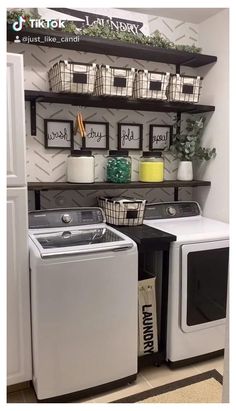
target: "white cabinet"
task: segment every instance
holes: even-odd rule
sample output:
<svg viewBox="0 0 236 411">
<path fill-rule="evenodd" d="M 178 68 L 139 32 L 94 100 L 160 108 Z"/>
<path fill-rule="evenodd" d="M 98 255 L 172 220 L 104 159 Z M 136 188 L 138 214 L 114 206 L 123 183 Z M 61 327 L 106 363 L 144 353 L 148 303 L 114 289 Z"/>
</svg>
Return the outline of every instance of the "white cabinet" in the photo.
<svg viewBox="0 0 236 411">
<path fill-rule="evenodd" d="M 23 56 L 18 54 L 8 53 L 7 56 L 7 186 L 22 186 L 26 184 L 25 165 L 26 160 L 25 159 L 26 147 L 25 138 L 25 119 L 24 96 L 23 60 Z"/>
<path fill-rule="evenodd" d="M 30 297 L 29 280 L 27 228 L 27 192 L 26 188 L 8 188 L 7 192 L 7 285 L 7 383 L 10 385 L 29 380 L 32 378 L 31 353 L 30 310 Z"/>
<path fill-rule="evenodd" d="M 28 223 L 27 206 L 26 167 L 25 160 L 26 148 L 24 98 L 23 57 L 22 55 L 7 53 L 7 184 L 8 185 L 7 192 L 7 385 L 15 384 L 32 379 L 31 339 L 30 308 L 29 267 L 28 237 L 27 234 Z"/>
</svg>

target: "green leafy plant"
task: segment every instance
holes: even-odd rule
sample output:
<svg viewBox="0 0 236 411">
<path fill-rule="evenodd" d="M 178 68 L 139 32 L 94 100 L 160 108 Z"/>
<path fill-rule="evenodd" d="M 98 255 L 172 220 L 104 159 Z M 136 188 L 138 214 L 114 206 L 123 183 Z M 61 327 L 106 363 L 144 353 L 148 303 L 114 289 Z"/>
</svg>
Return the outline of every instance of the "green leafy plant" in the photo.
<svg viewBox="0 0 236 411">
<path fill-rule="evenodd" d="M 91 26 L 85 27 L 79 30 L 82 35 L 110 39 L 114 39 L 127 42 L 133 44 L 140 44 L 149 45 L 155 47 L 174 49 L 195 53 L 200 53 L 201 49 L 193 45 L 191 46 L 180 45 L 176 45 L 163 36 L 157 29 L 154 34 L 150 36 L 147 36 L 141 33 L 137 35 L 131 32 L 117 31 L 112 30 L 109 24 L 107 22 L 104 26 L 97 24 Z"/>
<path fill-rule="evenodd" d="M 64 29 L 61 30 L 64 32 L 72 33 L 76 34 L 77 32 L 77 26 L 71 21 L 66 21 L 64 24 Z"/>
<path fill-rule="evenodd" d="M 203 134 L 205 119 L 206 118 L 202 117 L 198 120 L 188 119 L 186 121 L 186 128 L 185 133 L 178 132 L 173 135 L 173 140 L 170 150 L 174 156 L 178 158 L 182 161 L 190 161 L 197 158 L 201 160 L 205 160 L 208 161 L 216 156 L 216 148 L 206 148 L 201 146 L 201 139 Z M 180 128 L 181 123 L 176 123 L 177 130 L 181 129 Z"/>
<path fill-rule="evenodd" d="M 19 17 L 24 16 L 26 19 L 26 23 L 29 18 L 35 19 L 39 19 L 42 17 L 36 12 L 27 12 L 23 9 L 11 9 L 7 11 L 7 21 L 10 25 L 11 24 L 18 20 Z"/>
</svg>

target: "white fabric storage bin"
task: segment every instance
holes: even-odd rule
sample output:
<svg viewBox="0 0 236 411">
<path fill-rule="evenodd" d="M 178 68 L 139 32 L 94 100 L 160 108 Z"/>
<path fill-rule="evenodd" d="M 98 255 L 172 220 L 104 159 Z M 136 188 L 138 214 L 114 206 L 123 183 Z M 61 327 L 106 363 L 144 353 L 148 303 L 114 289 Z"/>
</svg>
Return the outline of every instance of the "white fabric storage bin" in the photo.
<svg viewBox="0 0 236 411">
<path fill-rule="evenodd" d="M 200 76 L 196 77 L 186 76 L 178 74 L 174 75 L 171 75 L 170 79 L 169 94 L 169 100 L 172 101 L 181 101 L 191 103 L 197 103 L 199 100 L 201 84 L 201 78 Z"/>
<path fill-rule="evenodd" d="M 51 91 L 56 92 L 66 92 L 86 94 L 90 94 L 94 92 L 94 88 L 97 68 L 96 64 L 79 63 L 73 62 L 69 62 L 65 60 L 54 64 L 52 68 L 48 71 L 49 84 Z"/>
<path fill-rule="evenodd" d="M 152 278 L 145 279 L 138 282 L 138 312 L 139 310 L 138 321 L 139 325 L 138 326 L 139 330 L 138 335 L 138 355 L 141 356 L 154 353 L 158 351 L 158 330 L 157 323 L 156 300 L 156 286 L 155 288 L 156 278 L 154 277 Z"/>
<path fill-rule="evenodd" d="M 157 72 L 153 72 L 146 70 L 141 70 L 136 73 L 134 83 L 133 96 L 136 98 L 141 98 L 161 100 L 167 100 L 167 89 L 169 82 L 170 77 L 170 73 Z"/>
<path fill-rule="evenodd" d="M 133 83 L 135 75 L 135 68 L 121 68 L 111 67 L 108 65 L 101 65 L 97 71 L 97 74 L 95 88 L 95 93 L 98 95 L 102 95 L 123 96 L 128 97 L 132 96 L 133 90 Z"/>
</svg>

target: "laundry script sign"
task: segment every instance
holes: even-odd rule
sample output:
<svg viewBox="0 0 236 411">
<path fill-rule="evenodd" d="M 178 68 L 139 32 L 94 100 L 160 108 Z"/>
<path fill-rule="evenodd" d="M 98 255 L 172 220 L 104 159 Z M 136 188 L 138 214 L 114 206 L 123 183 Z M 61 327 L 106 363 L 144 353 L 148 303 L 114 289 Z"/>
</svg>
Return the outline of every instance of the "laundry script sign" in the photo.
<svg viewBox="0 0 236 411">
<path fill-rule="evenodd" d="M 65 18 L 68 20 L 73 20 L 73 23 L 79 28 L 91 26 L 95 24 L 103 26 L 108 24 L 112 30 L 120 32 L 120 31 L 124 32 L 128 32 L 132 33 L 136 35 L 142 33 L 143 23 L 142 21 L 136 21 L 136 20 L 119 17 L 117 17 L 114 15 L 109 16 L 105 14 L 87 12 L 87 11 L 73 9 L 63 8 L 50 8 L 50 10 L 54 10 L 63 14 L 63 18 Z M 127 12 L 126 15 L 130 13 Z"/>
<path fill-rule="evenodd" d="M 105 122 L 87 122 L 85 121 L 86 136 L 83 140 L 83 146 L 84 148 L 88 148 L 96 150 L 105 150 L 109 149 L 109 124 Z"/>
<path fill-rule="evenodd" d="M 45 120 L 44 124 L 45 126 L 45 147 L 48 148 L 71 148 L 71 144 L 73 125 L 73 121 L 55 120 Z"/>
<path fill-rule="evenodd" d="M 172 126 L 160 125 L 150 125 L 149 145 L 149 149 L 152 150 L 164 150 L 169 149 L 171 143 L 172 131 Z"/>
<path fill-rule="evenodd" d="M 118 123 L 118 149 L 135 150 L 142 150 L 143 130 L 143 125 L 141 124 Z"/>
</svg>

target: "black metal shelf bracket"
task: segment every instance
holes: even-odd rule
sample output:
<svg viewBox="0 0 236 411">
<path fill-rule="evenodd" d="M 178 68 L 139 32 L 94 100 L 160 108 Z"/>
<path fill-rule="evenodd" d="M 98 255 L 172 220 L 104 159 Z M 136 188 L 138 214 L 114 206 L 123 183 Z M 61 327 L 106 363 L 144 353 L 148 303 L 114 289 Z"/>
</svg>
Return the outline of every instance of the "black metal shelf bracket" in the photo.
<svg viewBox="0 0 236 411">
<path fill-rule="evenodd" d="M 31 100 L 30 103 L 30 111 L 31 127 L 31 135 L 36 136 L 36 100 Z"/>
<path fill-rule="evenodd" d="M 178 197 L 179 191 L 178 192 L 179 188 L 178 187 L 174 187 L 174 201 L 178 201 L 179 199 L 179 195 Z"/>
<path fill-rule="evenodd" d="M 40 194 L 40 190 L 36 190 L 34 191 L 35 201 L 35 210 L 40 210 L 41 208 L 41 201 Z"/>
</svg>

